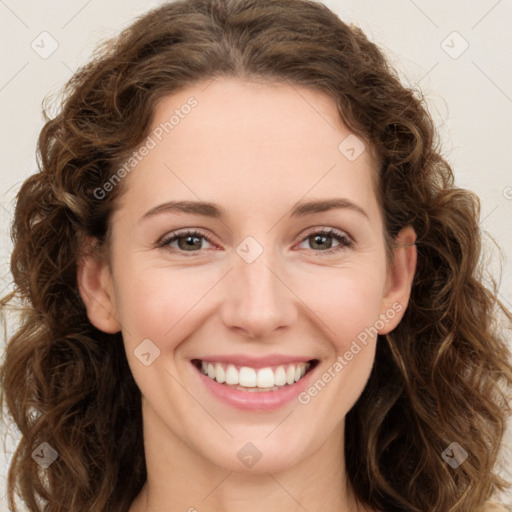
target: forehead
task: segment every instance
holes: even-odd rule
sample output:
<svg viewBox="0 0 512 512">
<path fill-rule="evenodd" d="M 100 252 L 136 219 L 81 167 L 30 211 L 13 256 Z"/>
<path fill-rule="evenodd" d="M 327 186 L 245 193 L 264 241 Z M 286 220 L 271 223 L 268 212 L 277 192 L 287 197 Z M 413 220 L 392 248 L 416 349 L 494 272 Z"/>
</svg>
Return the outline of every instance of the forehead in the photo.
<svg viewBox="0 0 512 512">
<path fill-rule="evenodd" d="M 333 98 L 323 92 L 302 87 L 295 84 L 273 81 L 253 81 L 224 77 L 213 80 L 196 84 L 175 94 L 162 98 L 155 106 L 152 131 L 163 131 L 170 144 L 174 141 L 193 147 L 195 139 L 200 140 L 205 148 L 212 146 L 221 147 L 230 141 L 264 151 L 265 147 L 279 146 L 293 148 L 297 155 L 310 156 L 312 150 L 338 156 L 340 137 L 354 136 L 342 121 Z M 372 147 L 367 147 L 363 158 L 370 166 L 376 160 Z M 192 102 L 196 104 L 192 109 L 187 105 Z M 233 147 L 236 157 L 240 156 Z"/>
<path fill-rule="evenodd" d="M 377 163 L 371 148 L 355 136 L 342 122 L 333 99 L 323 93 L 286 83 L 245 81 L 228 78 L 218 78 L 212 81 L 200 83 L 163 98 L 156 104 L 149 139 L 152 147 L 136 166 L 128 180 L 133 184 L 128 188 L 144 203 L 163 201 L 176 198 L 224 201 L 252 207 L 250 200 L 296 202 L 304 195 L 321 196 L 346 195 L 368 204 L 368 196 L 372 189 Z"/>
</svg>

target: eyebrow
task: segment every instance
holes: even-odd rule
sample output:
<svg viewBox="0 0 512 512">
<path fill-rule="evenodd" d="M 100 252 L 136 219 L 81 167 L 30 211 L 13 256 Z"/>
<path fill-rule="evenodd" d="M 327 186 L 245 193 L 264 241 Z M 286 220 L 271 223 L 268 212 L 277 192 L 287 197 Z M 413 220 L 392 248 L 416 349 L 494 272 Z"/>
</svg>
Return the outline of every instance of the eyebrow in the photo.
<svg viewBox="0 0 512 512">
<path fill-rule="evenodd" d="M 224 208 L 213 203 L 200 201 L 170 201 L 159 205 L 151 209 L 143 215 L 141 219 L 145 220 L 159 214 L 166 213 L 178 213 L 176 212 L 188 213 L 215 218 L 222 218 L 226 216 L 226 212 Z M 349 200 L 344 198 L 333 198 L 331 199 L 313 200 L 296 204 L 290 211 L 289 216 L 294 217 L 300 217 L 323 212 L 335 209 L 346 209 L 354 211 L 364 216 L 369 219 L 368 215 L 363 208 Z"/>
</svg>

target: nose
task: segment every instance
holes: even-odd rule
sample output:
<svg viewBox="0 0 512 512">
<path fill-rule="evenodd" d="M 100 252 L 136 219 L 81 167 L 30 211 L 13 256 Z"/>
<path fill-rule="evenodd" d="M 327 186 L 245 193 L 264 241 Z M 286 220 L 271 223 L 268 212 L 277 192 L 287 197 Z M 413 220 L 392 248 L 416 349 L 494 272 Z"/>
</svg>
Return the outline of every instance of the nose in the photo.
<svg viewBox="0 0 512 512">
<path fill-rule="evenodd" d="M 248 263 L 236 255 L 234 259 L 234 267 L 227 277 L 225 285 L 225 299 L 222 308 L 222 318 L 224 323 L 229 329 L 238 331 L 247 337 L 253 339 L 260 339 L 269 338 L 279 331 L 283 331 L 292 326 L 297 317 L 297 309 L 296 298 L 286 282 L 286 276 L 284 272 L 280 272 L 275 260 L 266 255 L 271 251 L 264 251 L 254 262 Z"/>
</svg>

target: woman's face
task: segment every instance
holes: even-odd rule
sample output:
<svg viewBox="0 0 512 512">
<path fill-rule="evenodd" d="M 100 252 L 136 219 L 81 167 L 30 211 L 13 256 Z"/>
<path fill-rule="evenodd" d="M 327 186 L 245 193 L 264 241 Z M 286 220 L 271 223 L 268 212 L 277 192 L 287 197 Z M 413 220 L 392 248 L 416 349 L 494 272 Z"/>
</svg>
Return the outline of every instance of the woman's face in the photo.
<svg viewBox="0 0 512 512">
<path fill-rule="evenodd" d="M 377 335 L 394 329 L 405 310 L 414 263 L 410 249 L 397 250 L 397 266 L 387 268 L 382 216 L 375 195 L 373 179 L 377 164 L 370 152 L 340 121 L 334 102 L 323 94 L 295 86 L 257 83 L 224 78 L 196 85 L 164 99 L 157 105 L 150 137 L 134 156 L 138 164 L 121 174 L 125 191 L 112 218 L 110 265 L 87 259 L 78 277 L 91 322 L 108 333 L 122 329 L 128 362 L 143 396 L 145 438 L 158 439 L 160 454 L 181 454 L 235 471 L 274 471 L 290 467 L 318 453 L 342 450 L 344 417 L 360 395 L 368 379 L 374 359 Z M 412 229 L 401 234 L 404 242 L 414 242 Z"/>
</svg>

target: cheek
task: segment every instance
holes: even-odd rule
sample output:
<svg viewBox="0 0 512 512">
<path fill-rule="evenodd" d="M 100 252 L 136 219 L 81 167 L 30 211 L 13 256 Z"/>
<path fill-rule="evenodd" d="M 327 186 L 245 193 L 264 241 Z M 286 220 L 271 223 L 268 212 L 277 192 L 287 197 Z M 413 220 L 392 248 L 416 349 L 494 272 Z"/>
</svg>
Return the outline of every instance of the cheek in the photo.
<svg viewBox="0 0 512 512">
<path fill-rule="evenodd" d="M 125 339 L 130 346 L 139 343 L 145 338 L 149 338 L 163 350 L 173 349 L 186 334 L 190 328 L 190 322 L 201 316 L 208 302 L 205 296 L 219 279 L 211 273 L 193 272 L 188 269 L 145 268 L 141 265 L 126 263 L 117 266 L 118 285 L 116 289 L 116 299 L 118 315 L 123 327 Z"/>
<path fill-rule="evenodd" d="M 201 298 L 206 292 L 194 285 L 194 281 L 178 272 L 150 270 L 143 270 L 139 267 L 138 272 L 131 268 L 130 272 L 134 277 L 126 280 L 117 287 L 116 294 L 119 307 L 118 311 L 122 326 L 125 351 L 132 374 L 143 395 L 153 403 L 173 402 L 177 400 L 166 395 L 166 391 L 175 397 L 182 396 L 182 390 L 173 377 L 177 377 L 174 359 L 181 342 L 192 334 L 203 309 Z"/>
<path fill-rule="evenodd" d="M 385 270 L 376 263 L 373 265 L 336 269 L 331 268 L 318 271 L 315 276 L 296 281 L 295 288 L 298 295 L 311 313 L 310 318 L 317 318 L 316 325 L 323 325 L 326 337 L 334 341 L 341 350 L 362 332 L 374 326 L 379 317 L 385 280 Z"/>
</svg>

